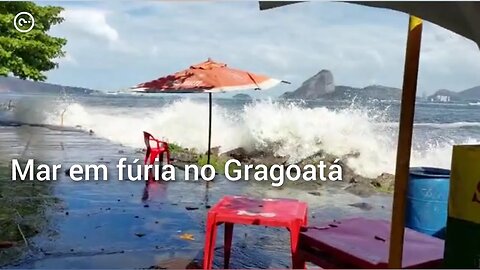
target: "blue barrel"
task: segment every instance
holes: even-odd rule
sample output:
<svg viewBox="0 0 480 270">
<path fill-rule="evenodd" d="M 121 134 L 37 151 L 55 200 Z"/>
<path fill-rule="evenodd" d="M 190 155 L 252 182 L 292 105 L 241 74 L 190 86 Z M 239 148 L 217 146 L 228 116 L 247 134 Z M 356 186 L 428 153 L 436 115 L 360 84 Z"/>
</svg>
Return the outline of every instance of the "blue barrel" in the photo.
<svg viewBox="0 0 480 270">
<path fill-rule="evenodd" d="M 438 238 L 445 239 L 445 231 L 448 213 L 448 201 L 450 181 L 450 171 L 445 169 L 422 167 L 415 167 L 410 169 L 410 176 L 408 188 L 406 207 L 406 227 L 422 233 L 434 236 Z"/>
</svg>

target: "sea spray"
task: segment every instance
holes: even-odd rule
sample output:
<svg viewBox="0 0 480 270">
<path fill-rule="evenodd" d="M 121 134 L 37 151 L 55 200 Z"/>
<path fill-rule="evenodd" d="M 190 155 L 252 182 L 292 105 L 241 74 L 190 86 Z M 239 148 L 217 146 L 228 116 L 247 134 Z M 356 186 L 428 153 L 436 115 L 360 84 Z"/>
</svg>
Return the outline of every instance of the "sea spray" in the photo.
<svg viewBox="0 0 480 270">
<path fill-rule="evenodd" d="M 96 135 L 130 147 L 144 147 L 144 142 L 141 133 L 147 131 L 153 134 L 159 139 L 170 141 L 187 148 L 194 149 L 203 153 L 207 150 L 208 128 L 208 105 L 188 100 L 182 100 L 173 102 L 164 107 L 146 108 L 129 108 L 119 107 L 109 108 L 87 107 L 77 103 L 69 106 L 64 118 L 64 125 L 80 126 L 86 130 L 92 129 Z M 221 146 L 223 152 L 246 144 L 243 141 L 245 131 L 229 117 L 228 113 L 223 107 L 213 106 L 212 131 L 212 147 Z M 58 116 L 52 116 L 47 121 L 54 122 Z"/>
<path fill-rule="evenodd" d="M 369 159 L 367 167 L 365 163 L 356 165 L 349 162 L 357 157 L 348 158 L 345 162 L 360 174 L 373 177 L 382 172 L 390 171 L 388 156 L 392 156 L 391 149 L 392 139 L 386 131 L 374 125 L 376 116 L 370 116 L 368 111 L 357 108 L 349 107 L 344 109 L 332 110 L 325 107 L 307 108 L 294 103 L 282 103 L 270 101 L 265 101 L 246 106 L 244 113 L 244 123 L 254 143 L 254 149 L 273 149 L 278 156 L 290 156 L 290 162 L 295 162 L 322 151 L 339 157 L 359 152 L 359 156 L 362 160 Z"/>
<path fill-rule="evenodd" d="M 322 151 L 341 158 L 341 161 L 361 175 L 367 177 L 375 177 L 384 172 L 394 173 L 397 130 L 395 124 L 385 117 L 386 113 L 367 107 L 352 106 L 338 109 L 330 109 L 323 106 L 310 108 L 302 103 L 281 102 L 266 100 L 251 103 L 239 108 L 232 109 L 224 106 L 213 105 L 212 146 L 220 146 L 220 153 L 240 147 L 249 150 L 269 150 L 279 156 L 288 156 L 291 163 Z M 71 127 L 80 126 L 86 130 L 93 129 L 96 135 L 124 145 L 139 148 L 145 146 L 141 134 L 143 130 L 148 131 L 160 138 L 200 152 L 206 151 L 208 131 L 208 105 L 203 101 L 188 99 L 181 99 L 153 107 L 109 107 L 89 106 L 76 103 L 68 105 L 65 115 L 64 124 Z M 415 142 L 412 154 L 412 165 L 449 167 L 451 152 L 451 145 L 455 143 L 474 143 L 476 140 L 462 140 L 432 139 Z M 57 124 L 59 115 L 54 113 L 55 109 L 49 109 L 52 113 L 44 120 L 49 124 Z"/>
</svg>

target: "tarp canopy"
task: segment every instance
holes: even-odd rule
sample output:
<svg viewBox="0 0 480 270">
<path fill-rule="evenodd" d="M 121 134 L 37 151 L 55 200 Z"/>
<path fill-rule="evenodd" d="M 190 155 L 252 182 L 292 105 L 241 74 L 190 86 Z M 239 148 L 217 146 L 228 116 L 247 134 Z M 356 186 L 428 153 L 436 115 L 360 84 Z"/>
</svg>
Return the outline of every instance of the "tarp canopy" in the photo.
<svg viewBox="0 0 480 270">
<path fill-rule="evenodd" d="M 415 1 L 372 1 L 368 2 L 364 1 L 358 2 L 347 2 L 350 3 L 373 7 L 384 8 L 400 11 L 423 19 L 433 23 L 467 38 L 477 43 L 480 49 L 480 2 L 465 2 L 443 1 L 437 2 L 423 1 L 419 2 Z M 304 2 L 306 1 L 259 1 L 261 10 L 269 9 L 296 3 Z"/>
</svg>

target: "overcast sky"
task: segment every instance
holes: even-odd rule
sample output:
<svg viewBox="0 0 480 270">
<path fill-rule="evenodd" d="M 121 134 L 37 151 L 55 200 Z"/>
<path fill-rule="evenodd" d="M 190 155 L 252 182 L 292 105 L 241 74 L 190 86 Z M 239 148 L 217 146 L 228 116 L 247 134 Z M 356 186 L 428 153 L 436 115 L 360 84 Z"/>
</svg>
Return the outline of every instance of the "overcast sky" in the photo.
<svg viewBox="0 0 480 270">
<path fill-rule="evenodd" d="M 265 11 L 259 11 L 257 2 L 169 2 L 147 1 L 85 1 L 81 2 L 41 2 L 42 6 L 49 4 L 64 6 L 65 22 L 53 28 L 51 34 L 67 38 L 66 57 L 59 59 L 59 68 L 47 73 L 49 82 L 109 91 L 115 91 L 183 69 L 210 57 L 234 67 L 272 76 L 293 82 L 291 86 L 278 87 L 268 94 L 276 95 L 286 90 L 293 90 L 308 78 L 324 68 L 333 71 L 335 84 L 362 87 L 373 84 L 401 87 L 408 17 L 404 13 L 343 3 L 323 2 L 302 3 Z M 419 93 L 430 93 L 442 88 L 457 91 L 480 85 L 480 51 L 474 43 L 437 26 L 427 23 L 424 30 L 419 81 Z"/>
</svg>

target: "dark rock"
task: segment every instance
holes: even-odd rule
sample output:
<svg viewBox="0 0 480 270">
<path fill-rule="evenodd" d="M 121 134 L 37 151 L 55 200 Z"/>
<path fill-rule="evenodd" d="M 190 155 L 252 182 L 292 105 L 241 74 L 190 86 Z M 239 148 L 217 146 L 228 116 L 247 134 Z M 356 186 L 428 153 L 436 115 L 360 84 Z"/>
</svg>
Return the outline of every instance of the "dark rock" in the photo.
<svg viewBox="0 0 480 270">
<path fill-rule="evenodd" d="M 148 268 L 150 269 L 202 269 L 202 265 L 197 261 L 190 258 L 171 258 L 173 259 L 168 259 L 161 261 L 160 261 L 155 265 L 154 265 Z"/>
<path fill-rule="evenodd" d="M 185 209 L 189 211 L 193 210 L 197 210 L 200 208 L 196 207 L 187 207 L 189 206 L 185 207 Z"/>
<path fill-rule="evenodd" d="M 240 93 L 242 94 L 237 94 L 232 97 L 234 99 L 249 101 L 253 100 L 252 99 L 252 97 L 251 96 L 247 94 L 244 94 Z"/>
<path fill-rule="evenodd" d="M 377 188 L 381 188 L 383 191 L 392 192 L 394 188 L 395 176 L 392 174 L 386 173 L 382 173 L 381 175 L 371 181 L 371 185 Z"/>
<path fill-rule="evenodd" d="M 359 175 L 341 160 L 346 160 L 345 156 L 353 157 L 358 156 L 357 153 L 346 155 L 340 158 L 323 152 L 320 152 L 304 159 L 296 164 L 302 167 L 308 164 L 319 164 L 320 160 L 324 162 L 326 166 L 325 172 L 325 176 L 327 176 L 329 172 L 328 168 L 334 163 L 339 165 L 342 167 L 343 181 L 312 181 L 315 182 L 319 182 L 325 185 L 332 186 L 341 187 L 345 190 L 353 194 L 360 196 L 369 196 L 378 191 L 385 192 L 393 191 L 394 175 L 386 173 L 383 174 L 374 179 L 365 177 Z M 316 172 L 319 173 L 319 168 Z M 338 158 L 339 160 L 335 162 Z"/>
<path fill-rule="evenodd" d="M 362 197 L 368 197 L 374 194 L 376 192 L 375 191 L 370 185 L 363 183 L 359 183 L 355 184 L 350 184 L 343 189 L 355 195 Z"/>
<path fill-rule="evenodd" d="M 151 266 L 147 269 L 169 269 L 166 267 L 164 267 L 156 265 L 155 266 Z"/>
<path fill-rule="evenodd" d="M 195 153 L 191 151 L 186 150 L 182 151 L 180 150 L 176 150 L 176 151 L 172 153 L 171 158 L 173 160 L 177 163 L 188 164 L 194 164 L 197 162 L 198 158 L 198 154 Z"/>
<path fill-rule="evenodd" d="M 313 192 L 308 192 L 308 194 L 315 196 L 321 196 L 321 193 L 317 191 Z"/>
<path fill-rule="evenodd" d="M 287 162 L 289 158 L 288 156 L 284 157 L 276 157 L 272 155 L 268 155 L 262 154 L 263 155 L 253 157 L 251 163 L 255 165 L 260 164 L 262 164 L 268 167 L 270 167 L 277 164 L 280 165 L 285 165 Z"/>
<path fill-rule="evenodd" d="M 211 147 L 210 150 L 210 155 L 213 156 L 217 156 L 219 155 L 220 147 L 221 146 L 217 146 L 215 147 Z M 206 156 L 208 153 L 208 151 L 206 151 L 205 154 Z"/>
<path fill-rule="evenodd" d="M 262 151 L 257 151 L 247 152 L 244 148 L 241 147 L 222 153 L 220 157 L 227 160 L 230 159 L 235 159 L 239 161 L 244 164 L 250 164 L 255 165 L 262 164 L 268 167 L 270 167 L 275 164 L 286 164 L 289 158 L 288 156 L 276 156 L 271 153 L 269 153 Z"/>
<path fill-rule="evenodd" d="M 382 187 L 380 183 L 378 181 L 374 180 L 372 181 L 371 182 L 372 186 L 374 186 L 376 188 L 381 188 Z"/>
<path fill-rule="evenodd" d="M 341 188 L 356 195 L 363 196 L 369 196 L 378 191 L 387 192 L 393 189 L 394 176 L 390 174 L 385 173 L 374 179 L 364 177 L 358 174 L 343 161 L 353 158 L 358 158 L 361 153 L 353 152 L 339 157 L 320 151 L 319 152 L 296 163 L 301 168 L 308 164 L 317 165 L 322 161 L 325 163 L 326 167 L 324 171 L 324 176 L 328 177 L 330 166 L 334 164 L 340 165 L 342 168 L 343 181 L 323 181 L 319 179 L 315 181 L 285 181 L 284 186 L 299 188 L 304 190 L 315 196 L 321 196 L 314 190 L 321 186 L 326 185 Z M 249 151 L 240 147 L 223 153 L 219 155 L 219 159 L 227 160 L 230 159 L 235 159 L 239 161 L 244 165 L 254 165 L 262 164 L 270 167 L 276 164 L 289 166 L 289 156 L 274 156 L 273 149 L 268 151 L 263 151 L 257 150 L 253 151 Z M 196 164 L 199 156 L 187 149 L 179 150 L 175 154 L 179 158 L 172 164 L 177 167 L 182 163 L 189 164 Z M 218 154 L 216 148 L 213 148 L 212 155 Z M 317 176 L 321 170 L 317 167 Z M 254 170 L 249 170 L 252 175 Z M 206 206 L 207 210 L 210 207 Z"/>
<path fill-rule="evenodd" d="M 364 210 L 368 210 L 366 211 L 373 209 L 373 208 L 370 204 L 363 202 L 359 203 L 350 204 L 348 205 L 354 207 Z"/>
<path fill-rule="evenodd" d="M 227 158 L 232 158 L 237 160 L 241 162 L 243 161 L 247 161 L 249 159 L 249 155 L 245 149 L 241 147 L 239 147 L 221 154 L 221 156 L 223 156 Z"/>
<path fill-rule="evenodd" d="M 136 233 L 134 234 L 138 237 L 143 237 L 147 234 L 143 233 Z"/>
<path fill-rule="evenodd" d="M 13 247 L 15 244 L 15 242 L 7 241 L 0 241 L 0 249 Z"/>
</svg>

